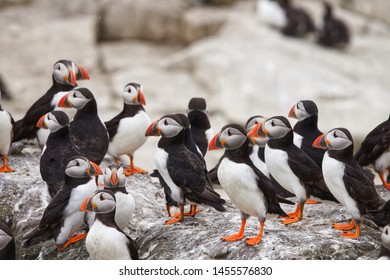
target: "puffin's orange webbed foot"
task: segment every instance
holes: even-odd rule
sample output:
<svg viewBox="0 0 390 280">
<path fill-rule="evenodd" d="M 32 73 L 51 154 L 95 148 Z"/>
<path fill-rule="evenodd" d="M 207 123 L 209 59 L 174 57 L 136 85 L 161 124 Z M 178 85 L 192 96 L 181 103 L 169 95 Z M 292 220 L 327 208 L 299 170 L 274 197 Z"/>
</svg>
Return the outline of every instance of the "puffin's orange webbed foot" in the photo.
<svg viewBox="0 0 390 280">
<path fill-rule="evenodd" d="M 81 233 L 83 234 L 79 234 L 75 235 L 71 238 L 62 246 L 58 247 L 58 251 L 64 251 L 67 247 L 76 242 L 83 239 L 87 236 L 87 233 Z"/>
</svg>

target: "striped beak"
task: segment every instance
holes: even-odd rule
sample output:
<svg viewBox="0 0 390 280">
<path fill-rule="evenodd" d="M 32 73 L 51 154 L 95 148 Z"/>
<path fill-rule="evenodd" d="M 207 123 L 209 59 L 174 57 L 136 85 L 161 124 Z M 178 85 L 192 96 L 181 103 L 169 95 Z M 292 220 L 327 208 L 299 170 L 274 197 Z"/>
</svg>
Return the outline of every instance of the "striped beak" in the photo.
<svg viewBox="0 0 390 280">
<path fill-rule="evenodd" d="M 98 176 L 103 174 L 103 173 L 100 167 L 95 163 L 91 161 L 89 161 L 89 166 L 86 170 L 85 172 L 90 176 Z"/>
<path fill-rule="evenodd" d="M 93 209 L 97 206 L 92 204 L 92 196 L 91 196 L 87 198 L 86 198 L 81 205 L 79 210 L 82 212 L 92 212 L 93 210 Z"/>
<path fill-rule="evenodd" d="M 146 105 L 146 101 L 143 93 L 141 89 L 139 87 L 138 90 L 138 94 L 135 101 L 138 103 L 143 104 L 141 105 Z"/>
<path fill-rule="evenodd" d="M 326 139 L 325 134 L 323 134 L 316 138 L 317 139 L 313 142 L 312 146 L 316 148 L 323 149 L 327 149 L 328 147 L 326 146 L 330 143 L 325 139 L 325 137 Z"/>
<path fill-rule="evenodd" d="M 77 66 L 77 71 L 76 80 L 89 80 L 90 78 L 89 74 L 88 73 L 83 67 L 79 66 Z"/>
<path fill-rule="evenodd" d="M 68 76 L 64 76 L 64 80 L 69 84 L 73 86 L 76 86 L 77 85 L 76 80 L 76 76 L 72 68 L 70 67 L 68 67 L 68 72 L 69 72 Z"/>
<path fill-rule="evenodd" d="M 223 149 L 224 147 L 225 142 L 220 140 L 220 133 L 217 133 L 212 139 L 209 144 L 208 150 L 216 150 Z"/>
<path fill-rule="evenodd" d="M 290 110 L 288 116 L 289 117 L 297 119 L 296 110 L 295 111 L 296 105 L 294 105 Z"/>
<path fill-rule="evenodd" d="M 67 94 L 63 96 L 58 103 L 58 107 L 65 108 L 72 108 L 73 106 L 71 102 L 69 100 L 68 95 L 70 94 Z"/>
<path fill-rule="evenodd" d="M 36 125 L 36 127 L 41 128 L 47 129 L 48 128 L 46 122 L 45 123 L 45 118 L 46 114 L 42 116 L 41 116 Z"/>
<path fill-rule="evenodd" d="M 151 124 L 150 125 L 147 129 L 145 135 L 146 136 L 161 136 L 161 131 L 158 127 L 158 120 L 156 121 Z"/>
<path fill-rule="evenodd" d="M 264 123 L 265 122 L 260 122 L 262 123 L 257 124 L 248 134 L 249 137 L 254 144 L 256 142 L 256 138 L 266 138 L 268 134 L 268 132 L 266 129 L 265 130 L 263 125 Z"/>
</svg>

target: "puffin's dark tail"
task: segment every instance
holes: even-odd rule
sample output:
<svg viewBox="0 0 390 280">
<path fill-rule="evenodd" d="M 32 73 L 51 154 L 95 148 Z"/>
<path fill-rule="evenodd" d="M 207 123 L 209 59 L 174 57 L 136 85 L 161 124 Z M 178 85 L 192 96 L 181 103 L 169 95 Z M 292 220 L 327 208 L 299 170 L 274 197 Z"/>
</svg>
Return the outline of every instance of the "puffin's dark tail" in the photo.
<svg viewBox="0 0 390 280">
<path fill-rule="evenodd" d="M 188 193 L 186 196 L 189 200 L 193 202 L 198 204 L 202 204 L 210 206 L 220 212 L 226 212 L 226 208 L 222 205 L 226 203 L 226 201 L 225 200 L 221 198 L 219 194 L 212 189 L 210 188 L 206 188 L 206 190 L 200 194 L 198 194 L 194 196 Z"/>
<path fill-rule="evenodd" d="M 19 141 L 23 139 L 32 139 L 35 137 L 35 133 L 34 133 L 36 129 L 34 125 L 25 126 L 23 122 L 23 119 L 16 121 L 13 126 L 13 136 L 12 143 L 15 142 Z"/>
<path fill-rule="evenodd" d="M 52 232 L 47 230 L 48 229 L 41 229 L 37 228 L 30 233 L 25 236 L 23 240 L 24 240 L 22 246 L 26 248 L 39 243 L 42 242 L 46 241 L 53 238 L 53 236 Z"/>
</svg>

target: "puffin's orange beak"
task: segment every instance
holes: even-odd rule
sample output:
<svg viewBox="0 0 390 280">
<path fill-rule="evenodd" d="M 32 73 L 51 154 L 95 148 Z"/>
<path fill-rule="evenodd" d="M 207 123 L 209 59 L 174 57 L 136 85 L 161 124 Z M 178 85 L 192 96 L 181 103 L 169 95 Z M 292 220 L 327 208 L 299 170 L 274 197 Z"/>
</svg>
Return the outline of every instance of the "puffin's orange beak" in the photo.
<svg viewBox="0 0 390 280">
<path fill-rule="evenodd" d="M 141 89 L 138 89 L 138 94 L 136 102 L 137 100 L 140 104 L 145 105 L 146 105 L 146 101 L 143 93 Z"/>
<path fill-rule="evenodd" d="M 89 161 L 89 163 L 91 167 L 86 170 L 86 173 L 90 175 L 91 176 L 98 176 L 103 174 L 103 173 L 100 167 L 95 163 L 91 161 Z"/>
<path fill-rule="evenodd" d="M 213 137 L 209 144 L 208 150 L 218 150 L 224 148 L 224 146 L 226 143 L 222 140 L 220 138 L 220 132 Z"/>
<path fill-rule="evenodd" d="M 254 141 L 255 143 L 255 139 L 258 138 L 266 138 L 268 134 L 268 131 L 266 129 L 265 130 L 263 125 L 264 123 L 265 122 L 260 122 L 262 123 L 257 124 L 249 133 L 248 135 L 253 143 Z"/>
<path fill-rule="evenodd" d="M 68 94 L 67 94 L 63 96 L 58 103 L 58 107 L 65 108 L 71 108 L 73 107 L 71 103 L 72 102 L 69 102 L 68 98 Z"/>
<path fill-rule="evenodd" d="M 295 104 L 290 110 L 288 116 L 288 117 L 295 118 L 296 120 L 297 116 L 295 110 L 295 106 L 296 108 Z"/>
<path fill-rule="evenodd" d="M 146 131 L 145 136 L 159 136 L 161 135 L 161 131 L 158 127 L 158 121 L 159 120 L 155 121 L 151 124 L 149 126 Z"/>
<path fill-rule="evenodd" d="M 83 67 L 79 66 L 77 66 L 78 70 L 76 77 L 76 80 L 89 80 L 90 78 L 89 74 L 88 73 Z"/>
<path fill-rule="evenodd" d="M 112 172 L 111 177 L 110 179 L 113 186 L 116 186 L 117 185 L 119 180 L 118 179 L 117 170 L 114 169 Z"/>
<path fill-rule="evenodd" d="M 47 128 L 46 121 L 45 123 L 45 118 L 46 114 L 42 116 L 41 116 L 36 125 L 36 127 L 41 128 Z"/>
<path fill-rule="evenodd" d="M 321 149 L 325 149 L 329 148 L 327 146 L 329 143 L 330 142 L 325 139 L 325 134 L 323 134 L 321 135 L 315 139 L 315 140 L 312 145 L 313 147 Z"/>
<path fill-rule="evenodd" d="M 77 85 L 76 81 L 76 77 L 74 72 L 72 68 L 70 67 L 68 67 L 68 69 L 69 75 L 64 77 L 64 80 L 69 84 L 73 86 L 76 86 Z"/>
<path fill-rule="evenodd" d="M 82 212 L 89 212 L 93 211 L 93 207 L 94 208 L 91 201 L 91 196 L 87 198 L 86 198 L 81 205 L 79 210 Z"/>
</svg>

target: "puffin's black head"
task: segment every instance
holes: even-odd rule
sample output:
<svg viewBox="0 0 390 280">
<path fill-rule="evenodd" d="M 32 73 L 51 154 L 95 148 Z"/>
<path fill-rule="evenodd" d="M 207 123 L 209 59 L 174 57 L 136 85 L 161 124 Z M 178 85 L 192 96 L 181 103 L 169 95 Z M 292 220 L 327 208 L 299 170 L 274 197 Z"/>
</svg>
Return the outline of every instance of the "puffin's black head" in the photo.
<svg viewBox="0 0 390 280">
<path fill-rule="evenodd" d="M 194 97 L 189 101 L 188 108 L 189 112 L 193 110 L 198 110 L 202 111 L 206 110 L 206 100 L 204 98 L 198 97 Z"/>
<path fill-rule="evenodd" d="M 339 151 L 349 149 L 351 154 L 352 152 L 353 154 L 353 139 L 351 133 L 345 128 L 335 128 L 324 134 L 319 136 L 313 143 L 313 147 L 332 150 Z"/>
<path fill-rule="evenodd" d="M 265 119 L 265 117 L 261 115 L 256 115 L 251 117 L 250 117 L 247 121 L 245 125 L 245 130 L 247 133 L 251 131 L 254 127 L 260 123 L 262 123 Z"/>
<path fill-rule="evenodd" d="M 290 117 L 295 118 L 301 121 L 309 117 L 314 115 L 318 115 L 318 109 L 316 104 L 311 100 L 300 100 L 302 101 L 297 102 L 291 109 L 288 115 Z"/>
<path fill-rule="evenodd" d="M 137 83 L 128 83 L 124 88 L 123 93 L 122 91 L 122 96 L 125 103 L 131 105 L 146 105 L 146 101 L 142 90 L 142 85 L 141 85 Z"/>
<path fill-rule="evenodd" d="M 173 137 L 179 134 L 180 132 L 189 127 L 189 122 L 187 117 L 183 114 L 179 113 L 180 114 L 169 114 L 164 116 L 158 120 L 152 123 L 148 128 L 144 136 L 160 136 L 164 137 L 169 138 Z"/>
<path fill-rule="evenodd" d="M 220 132 L 215 135 L 210 142 L 209 146 L 209 150 L 215 150 L 224 148 L 227 149 L 235 149 L 241 147 L 248 139 L 245 131 L 243 127 L 237 124 L 228 124 L 223 127 Z"/>
<path fill-rule="evenodd" d="M 36 125 L 38 128 L 42 128 L 49 129 L 52 133 L 69 124 L 69 119 L 66 113 L 62 111 L 55 110 L 53 111 L 48 113 L 42 116 L 38 121 Z"/>
<path fill-rule="evenodd" d="M 77 178 L 86 178 L 94 176 L 103 175 L 102 171 L 99 166 L 95 163 L 82 156 L 73 156 L 69 161 L 65 169 L 65 173 L 70 177 Z"/>
<path fill-rule="evenodd" d="M 116 206 L 116 201 L 114 193 L 108 190 L 99 190 L 94 192 L 94 194 L 90 196 L 86 199 L 84 201 L 80 207 L 80 211 L 83 212 L 94 212 L 98 214 L 110 213 L 111 212 L 115 210 Z"/>
<path fill-rule="evenodd" d="M 81 109 L 89 102 L 94 99 L 94 97 L 92 93 L 89 89 L 85 88 L 78 88 L 71 91 L 67 94 L 62 97 L 58 103 L 58 106 L 64 108 L 76 108 L 77 110 Z"/>
</svg>

